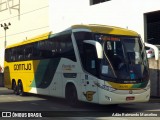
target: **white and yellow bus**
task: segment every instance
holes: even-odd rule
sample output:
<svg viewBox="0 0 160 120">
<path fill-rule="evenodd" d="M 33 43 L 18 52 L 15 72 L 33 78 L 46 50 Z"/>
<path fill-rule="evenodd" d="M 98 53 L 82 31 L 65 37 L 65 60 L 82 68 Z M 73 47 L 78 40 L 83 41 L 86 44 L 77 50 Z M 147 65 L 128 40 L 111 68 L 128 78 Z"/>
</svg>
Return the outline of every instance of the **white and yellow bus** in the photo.
<svg viewBox="0 0 160 120">
<path fill-rule="evenodd" d="M 145 102 L 149 100 L 150 96 L 150 88 L 149 71 L 148 62 L 146 56 L 145 48 L 138 33 L 130 30 L 117 27 L 102 25 L 74 25 L 62 32 L 55 34 L 48 33 L 38 36 L 35 38 L 7 47 L 5 51 L 5 68 L 4 73 L 5 83 L 5 87 L 14 90 L 15 94 L 23 95 L 25 93 L 30 93 L 61 97 L 66 99 L 70 105 L 75 105 L 79 101 L 101 104 L 116 104 L 136 102 Z"/>
</svg>

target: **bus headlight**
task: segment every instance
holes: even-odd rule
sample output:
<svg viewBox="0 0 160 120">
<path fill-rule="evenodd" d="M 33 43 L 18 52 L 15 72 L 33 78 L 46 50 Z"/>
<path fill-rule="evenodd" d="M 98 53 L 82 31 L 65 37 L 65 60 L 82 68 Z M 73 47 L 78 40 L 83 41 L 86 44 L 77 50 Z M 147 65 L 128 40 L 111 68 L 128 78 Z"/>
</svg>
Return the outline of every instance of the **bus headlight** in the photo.
<svg viewBox="0 0 160 120">
<path fill-rule="evenodd" d="M 109 86 L 108 86 L 108 91 L 110 91 L 111 92 L 117 90 L 113 88 Z"/>
<path fill-rule="evenodd" d="M 96 83 L 95 81 L 95 85 L 100 88 L 110 92 L 117 90 L 115 89 L 110 86 L 104 85 L 99 84 L 101 83 Z"/>
<path fill-rule="evenodd" d="M 105 97 L 108 101 L 112 101 L 112 99 L 110 97 L 106 96 Z"/>
<path fill-rule="evenodd" d="M 99 85 L 101 86 L 97 86 L 100 88 L 106 90 L 110 92 L 117 90 L 109 86 L 103 85 Z"/>
</svg>

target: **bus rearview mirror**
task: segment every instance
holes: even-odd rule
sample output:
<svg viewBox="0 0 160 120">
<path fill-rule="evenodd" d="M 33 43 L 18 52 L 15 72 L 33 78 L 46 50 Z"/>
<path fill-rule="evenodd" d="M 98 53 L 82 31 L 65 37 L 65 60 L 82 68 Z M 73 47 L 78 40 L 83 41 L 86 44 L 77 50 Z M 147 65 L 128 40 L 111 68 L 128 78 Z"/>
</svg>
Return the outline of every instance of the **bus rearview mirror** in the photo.
<svg viewBox="0 0 160 120">
<path fill-rule="evenodd" d="M 97 54 L 98 59 L 103 59 L 103 50 L 102 46 L 99 42 L 91 40 L 85 40 L 84 43 L 90 44 L 94 46 L 95 46 Z"/>
</svg>

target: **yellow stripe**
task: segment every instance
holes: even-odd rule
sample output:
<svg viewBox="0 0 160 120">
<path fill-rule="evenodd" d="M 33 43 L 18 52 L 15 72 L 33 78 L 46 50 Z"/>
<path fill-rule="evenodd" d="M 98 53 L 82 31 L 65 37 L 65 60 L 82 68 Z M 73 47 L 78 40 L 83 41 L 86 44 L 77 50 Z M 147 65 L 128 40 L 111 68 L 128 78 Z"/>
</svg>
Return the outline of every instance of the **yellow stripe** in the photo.
<svg viewBox="0 0 160 120">
<path fill-rule="evenodd" d="M 133 88 L 131 87 L 135 84 L 123 84 L 110 82 L 105 82 L 112 86 L 112 88 L 122 90 L 126 90 L 131 89 L 129 90 L 134 89 L 140 89 L 138 88 Z"/>
<path fill-rule="evenodd" d="M 8 46 L 6 47 L 9 48 L 10 48 L 22 45 L 34 42 L 43 40 L 48 39 L 48 38 L 51 33 L 52 32 L 48 32 L 43 34 L 42 34 L 27 40 L 19 43 Z"/>
<path fill-rule="evenodd" d="M 78 29 L 83 28 L 91 30 L 93 32 L 107 34 L 121 35 L 134 36 L 138 36 L 138 33 L 134 32 L 134 31 L 118 27 L 113 26 L 101 25 L 74 25 L 73 24 L 72 29 Z"/>
</svg>

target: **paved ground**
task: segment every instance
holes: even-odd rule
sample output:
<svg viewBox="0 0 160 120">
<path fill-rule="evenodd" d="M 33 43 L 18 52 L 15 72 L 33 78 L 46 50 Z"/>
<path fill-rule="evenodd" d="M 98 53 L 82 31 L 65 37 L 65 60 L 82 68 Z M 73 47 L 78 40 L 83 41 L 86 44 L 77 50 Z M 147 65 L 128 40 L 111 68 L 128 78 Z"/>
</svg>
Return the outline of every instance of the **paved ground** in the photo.
<svg viewBox="0 0 160 120">
<path fill-rule="evenodd" d="M 111 107 L 91 104 L 87 104 L 81 103 L 79 107 L 75 108 L 71 107 L 67 105 L 64 99 L 61 99 L 43 96 L 33 95 L 33 94 L 26 96 L 22 97 L 20 96 L 14 95 L 12 91 L 5 88 L 0 87 L 0 110 L 1 112 L 6 111 L 19 111 L 23 112 L 26 111 L 43 112 L 41 111 L 47 112 L 52 115 L 57 113 L 58 112 L 60 112 L 58 114 L 63 114 L 63 113 L 58 111 L 64 111 L 65 111 L 64 114 L 70 114 L 74 116 L 76 114 L 82 117 L 58 117 L 38 118 L 34 118 L 34 120 L 84 120 L 159 120 L 159 117 L 121 117 L 123 116 L 117 117 L 112 117 L 110 114 L 107 118 L 107 113 L 114 113 L 114 115 L 118 114 L 122 114 L 118 111 L 124 111 L 125 114 L 136 114 L 137 112 L 146 113 L 158 113 L 159 116 L 160 114 L 160 98 L 151 98 L 149 102 L 145 103 L 141 103 L 123 104 L 116 107 L 114 106 L 109 106 Z M 0 120 L 2 119 L 6 120 L 8 118 L 0 118 Z M 20 118 L 11 118 L 17 120 Z M 28 118 L 26 119 L 30 119 L 32 118 Z"/>
</svg>

